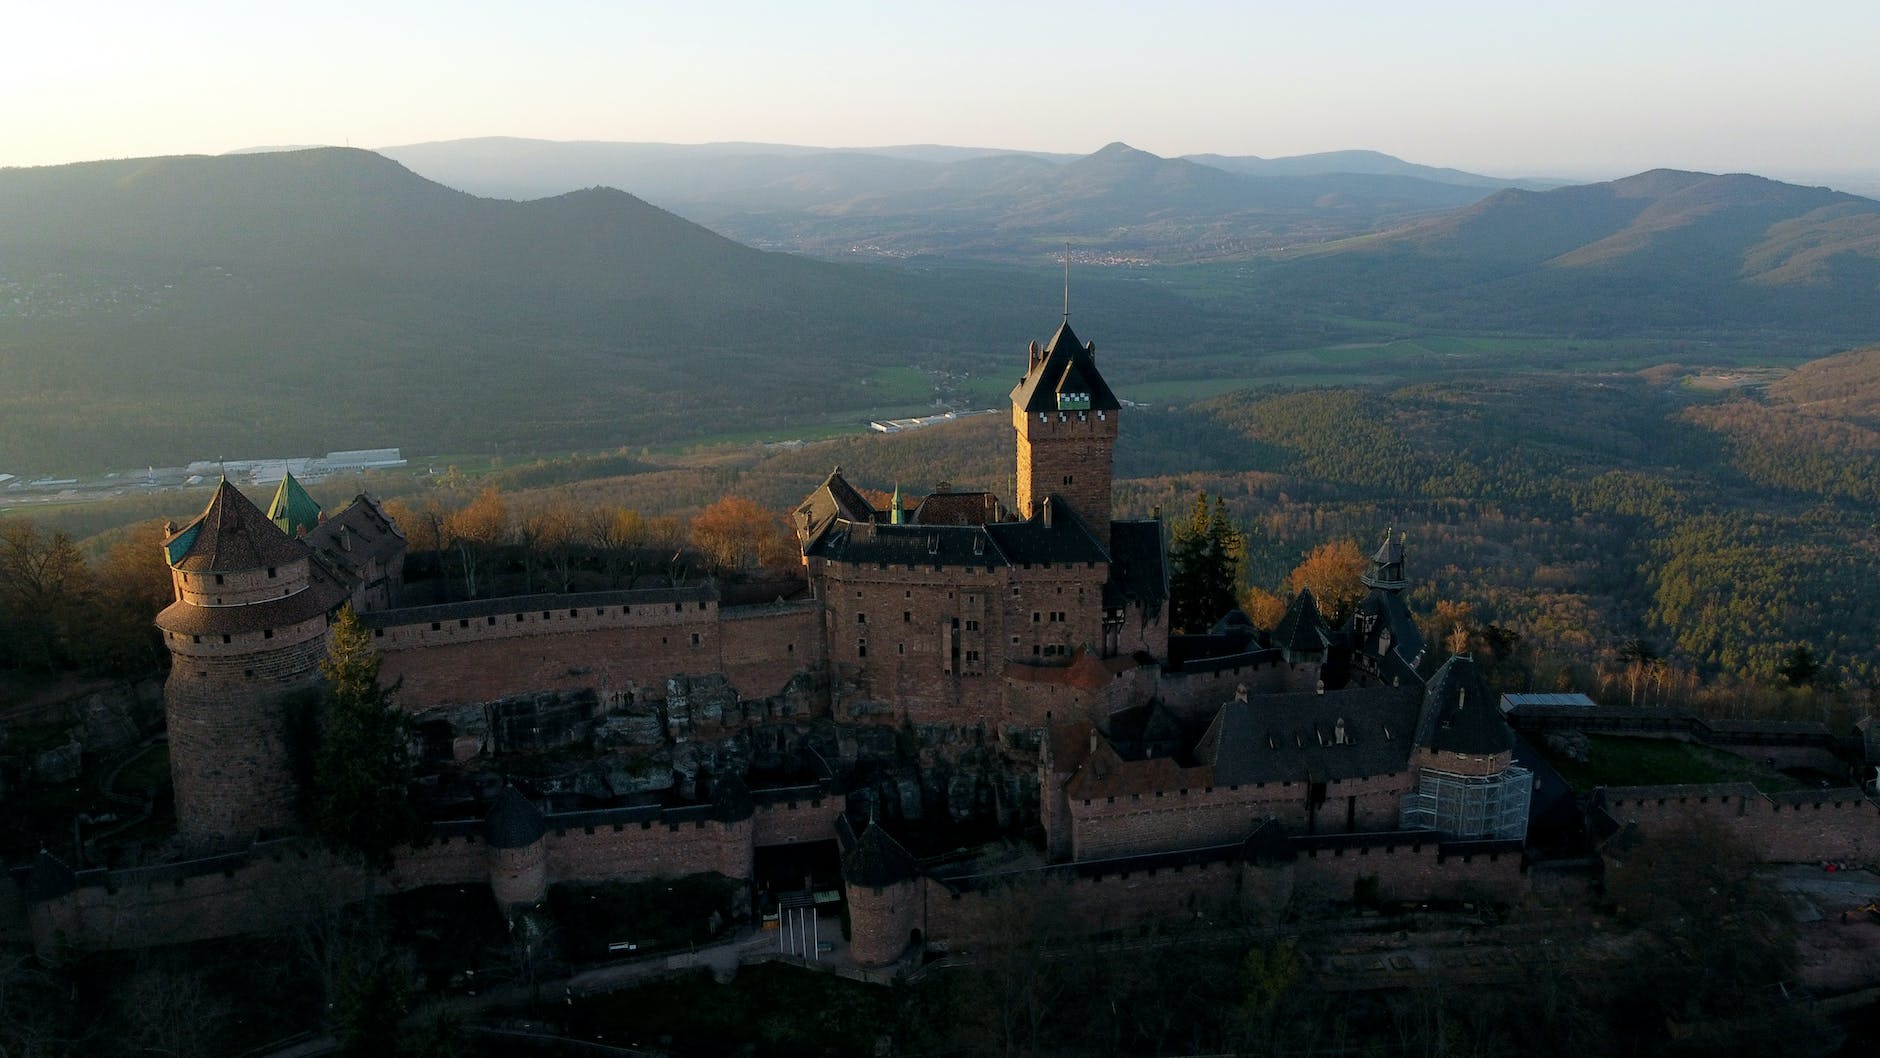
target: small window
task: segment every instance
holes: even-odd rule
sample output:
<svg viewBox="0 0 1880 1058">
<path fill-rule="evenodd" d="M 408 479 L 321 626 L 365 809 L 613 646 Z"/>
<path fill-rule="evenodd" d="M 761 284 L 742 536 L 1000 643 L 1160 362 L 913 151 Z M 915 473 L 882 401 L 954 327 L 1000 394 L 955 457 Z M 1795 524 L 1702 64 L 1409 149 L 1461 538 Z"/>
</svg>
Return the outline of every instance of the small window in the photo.
<svg viewBox="0 0 1880 1058">
<path fill-rule="evenodd" d="M 1042 647 L 1035 643 L 1032 647 L 1032 653 L 1035 657 L 1041 655 L 1042 651 Z"/>
<path fill-rule="evenodd" d="M 197 644 L 201 643 L 201 635 L 192 635 L 192 643 Z"/>
<path fill-rule="evenodd" d="M 794 654 L 794 643 L 790 643 L 786 645 L 786 654 Z"/>
<path fill-rule="evenodd" d="M 227 634 L 223 634 L 221 638 L 223 643 L 227 644 L 231 642 L 231 637 Z"/>
<path fill-rule="evenodd" d="M 546 621 L 551 619 L 551 611 L 542 611 L 542 619 Z"/>
<path fill-rule="evenodd" d="M 441 631 L 441 622 L 431 622 L 431 631 Z"/>
<path fill-rule="evenodd" d="M 905 643 L 897 643 L 897 655 L 905 655 Z"/>
<path fill-rule="evenodd" d="M 491 626 L 493 626 L 497 623 L 497 619 L 495 615 L 489 615 L 486 619 L 486 623 Z"/>
<path fill-rule="evenodd" d="M 911 624 L 911 611 L 904 611 L 903 618 L 905 624 Z"/>
<path fill-rule="evenodd" d="M 695 632 L 691 634 L 691 644 L 695 646 L 700 645 L 702 640 L 700 633 Z"/>
<path fill-rule="evenodd" d="M 1032 617 L 1034 623 L 1041 623 L 1042 619 L 1042 612 L 1034 611 Z"/>
<path fill-rule="evenodd" d="M 674 612 L 682 612 L 683 608 L 683 602 L 674 602 Z"/>
<path fill-rule="evenodd" d="M 1069 486 L 1073 484 L 1073 475 L 1064 475 L 1062 481 L 1062 485 Z"/>
<path fill-rule="evenodd" d="M 253 678 L 255 673 L 253 669 L 244 669 L 244 676 L 247 678 Z"/>
<path fill-rule="evenodd" d="M 857 656 L 864 659 L 867 655 L 867 645 L 866 640 L 858 640 L 857 647 Z"/>
<path fill-rule="evenodd" d="M 459 624 L 459 628 L 469 628 L 469 623 L 468 619 L 460 619 Z"/>
<path fill-rule="evenodd" d="M 277 567 L 267 567 L 266 574 L 269 579 L 273 579 L 277 577 Z"/>
<path fill-rule="evenodd" d="M 264 629 L 263 634 L 264 639 L 272 639 L 274 635 L 274 630 L 270 628 Z"/>
<path fill-rule="evenodd" d="M 374 631 L 374 638 L 383 638 L 385 629 L 381 628 L 376 628 Z"/>
<path fill-rule="evenodd" d="M 863 611 L 856 614 L 856 624 L 866 624 L 866 615 Z"/>
<path fill-rule="evenodd" d="M 224 575 L 219 573 L 214 575 L 214 583 L 221 586 L 224 582 Z"/>
</svg>

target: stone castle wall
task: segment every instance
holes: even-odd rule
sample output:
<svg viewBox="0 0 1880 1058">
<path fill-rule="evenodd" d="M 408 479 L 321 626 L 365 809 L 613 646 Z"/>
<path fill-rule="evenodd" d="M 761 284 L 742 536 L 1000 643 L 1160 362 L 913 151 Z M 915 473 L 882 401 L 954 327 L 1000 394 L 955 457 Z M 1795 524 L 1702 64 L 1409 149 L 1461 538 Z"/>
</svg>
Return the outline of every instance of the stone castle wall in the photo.
<svg viewBox="0 0 1880 1058">
<path fill-rule="evenodd" d="M 1697 819 L 1709 821 L 1738 836 L 1763 859 L 1773 862 L 1864 861 L 1880 857 L 1880 807 L 1860 790 L 1849 788 L 1766 795 L 1745 783 L 1700 786 L 1635 788 L 1607 788 L 1599 793 L 1601 807 L 1620 825 L 1635 824 L 1646 839 Z"/>
<path fill-rule="evenodd" d="M 823 658 L 814 602 L 720 608 L 714 599 L 700 598 L 578 607 L 538 608 L 455 618 L 404 620 L 400 610 L 373 615 L 375 645 L 381 651 L 383 679 L 403 679 L 398 701 L 409 711 L 485 702 L 536 692 L 592 691 L 606 701 L 623 692 L 662 694 L 666 679 L 679 674 L 723 673 L 743 694 L 760 697 L 777 693 L 796 672 L 817 667 Z"/>
<path fill-rule="evenodd" d="M 1333 780 L 1325 784 L 1325 801 L 1315 806 L 1310 803 L 1311 783 L 1283 782 L 1153 792 L 1098 799 L 1068 799 L 1072 859 L 1083 860 L 1142 854 L 1170 848 L 1198 847 L 1244 840 L 1262 821 L 1274 820 L 1291 833 L 1338 833 L 1394 830 L 1398 827 L 1401 797 L 1414 787 L 1409 772 L 1357 779 Z"/>
</svg>

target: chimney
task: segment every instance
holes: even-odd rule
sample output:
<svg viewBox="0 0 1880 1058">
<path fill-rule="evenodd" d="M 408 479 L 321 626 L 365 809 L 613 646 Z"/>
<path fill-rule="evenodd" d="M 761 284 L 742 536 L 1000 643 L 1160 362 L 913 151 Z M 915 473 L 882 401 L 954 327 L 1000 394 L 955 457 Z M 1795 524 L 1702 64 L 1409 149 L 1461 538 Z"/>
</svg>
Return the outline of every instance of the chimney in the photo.
<svg viewBox="0 0 1880 1058">
<path fill-rule="evenodd" d="M 1315 695 L 1323 696 L 1325 692 L 1325 685 L 1323 679 L 1318 679 L 1315 684 Z"/>
<path fill-rule="evenodd" d="M 1240 683 L 1235 686 L 1234 701 L 1244 703 L 1249 700 L 1249 691 L 1246 683 Z"/>
<path fill-rule="evenodd" d="M 340 529 L 340 541 L 342 549 L 348 552 L 352 551 L 352 543 L 348 526 L 342 525 Z"/>
<path fill-rule="evenodd" d="M 1335 743 L 1339 745 L 1344 745 L 1348 744 L 1348 737 L 1345 718 L 1339 717 L 1336 721 L 1334 739 Z"/>
<path fill-rule="evenodd" d="M 1040 349 L 1036 341 L 1031 341 L 1028 347 L 1029 361 L 1028 368 L 1035 368 L 1039 362 L 1040 356 Z"/>
<path fill-rule="evenodd" d="M 1052 498 L 1048 495 L 1041 505 L 1043 526 L 1046 528 L 1051 528 L 1053 523 Z"/>
</svg>

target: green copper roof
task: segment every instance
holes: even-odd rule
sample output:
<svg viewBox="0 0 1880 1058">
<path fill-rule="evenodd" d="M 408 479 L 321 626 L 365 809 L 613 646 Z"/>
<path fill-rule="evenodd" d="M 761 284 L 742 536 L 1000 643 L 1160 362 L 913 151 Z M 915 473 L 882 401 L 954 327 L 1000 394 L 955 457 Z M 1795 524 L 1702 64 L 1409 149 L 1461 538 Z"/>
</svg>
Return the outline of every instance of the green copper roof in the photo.
<svg viewBox="0 0 1880 1058">
<path fill-rule="evenodd" d="M 290 473 L 284 476 L 268 510 L 268 518 L 291 537 L 297 537 L 319 524 L 320 507 Z"/>
</svg>

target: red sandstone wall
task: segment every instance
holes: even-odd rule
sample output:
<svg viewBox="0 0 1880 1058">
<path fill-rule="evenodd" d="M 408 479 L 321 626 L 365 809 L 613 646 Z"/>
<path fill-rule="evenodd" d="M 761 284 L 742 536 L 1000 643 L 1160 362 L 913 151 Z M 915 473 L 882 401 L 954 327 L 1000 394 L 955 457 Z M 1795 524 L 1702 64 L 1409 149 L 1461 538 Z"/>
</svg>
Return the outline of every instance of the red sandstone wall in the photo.
<svg viewBox="0 0 1880 1058">
<path fill-rule="evenodd" d="M 732 878 L 749 879 L 752 865 L 753 827 L 750 819 L 732 823 L 705 820 L 697 822 L 608 825 L 564 831 L 551 830 L 546 838 L 549 877 L 555 881 L 633 881 L 714 871 Z"/>
<path fill-rule="evenodd" d="M 822 661 L 815 609 L 806 605 L 719 609 L 714 602 L 642 604 L 623 614 L 620 607 L 606 607 L 607 614 L 553 610 L 498 615 L 493 626 L 486 618 L 470 619 L 465 627 L 453 621 L 390 627 L 374 640 L 382 652 L 385 679 L 404 679 L 399 701 L 412 712 L 444 705 L 478 703 L 534 691 L 592 689 L 604 699 L 609 693 L 638 688 L 663 697 L 665 680 L 673 675 L 723 672 L 741 695 L 756 698 L 778 693 L 794 673 Z"/>
<path fill-rule="evenodd" d="M 1276 819 L 1293 833 L 1338 833 L 1394 830 L 1399 824 L 1400 798 L 1413 787 L 1408 772 L 1360 779 L 1331 781 L 1326 786 L 1327 800 L 1313 812 L 1308 804 L 1309 784 L 1300 782 L 1190 789 L 1095 800 L 1072 799 L 1068 802 L 1074 859 L 1085 860 L 1226 843 L 1244 839 L 1261 820 Z"/>
<path fill-rule="evenodd" d="M 1294 864 L 1296 893 L 1316 895 L 1326 899 L 1350 900 L 1356 879 L 1368 876 L 1378 879 L 1380 896 L 1385 900 L 1470 899 L 1515 900 L 1528 889 L 1520 851 L 1443 856 L 1436 842 L 1421 845 L 1333 850 L 1321 849 L 1300 854 Z"/>
<path fill-rule="evenodd" d="M 1012 411 L 1015 434 L 1018 513 L 1031 518 L 1043 498 L 1054 493 L 1063 497 L 1092 528 L 1107 527 L 1111 516 L 1112 455 L 1117 434 L 1118 412 L 1110 411 L 1044 413 L 1044 420 L 1015 407 Z"/>
<path fill-rule="evenodd" d="M 882 966 L 895 961 L 907 947 L 919 921 L 917 914 L 923 882 L 917 880 L 876 888 L 859 885 L 845 885 L 850 923 L 850 956 L 863 966 Z"/>
<path fill-rule="evenodd" d="M 1635 822 L 1646 836 L 1682 825 L 1692 818 L 1705 817 L 1745 839 L 1763 858 L 1775 862 L 1811 862 L 1827 860 L 1866 860 L 1880 857 L 1880 808 L 1853 789 L 1820 791 L 1819 799 L 1797 802 L 1786 797 L 1778 801 L 1759 794 L 1702 793 L 1641 797 L 1628 796 L 1622 791 L 1607 791 L 1606 810 L 1619 824 Z"/>
<path fill-rule="evenodd" d="M 839 796 L 798 801 L 757 805 L 751 821 L 753 846 L 764 846 L 833 839 L 835 835 L 835 822 L 844 809 L 844 799 Z"/>
</svg>

